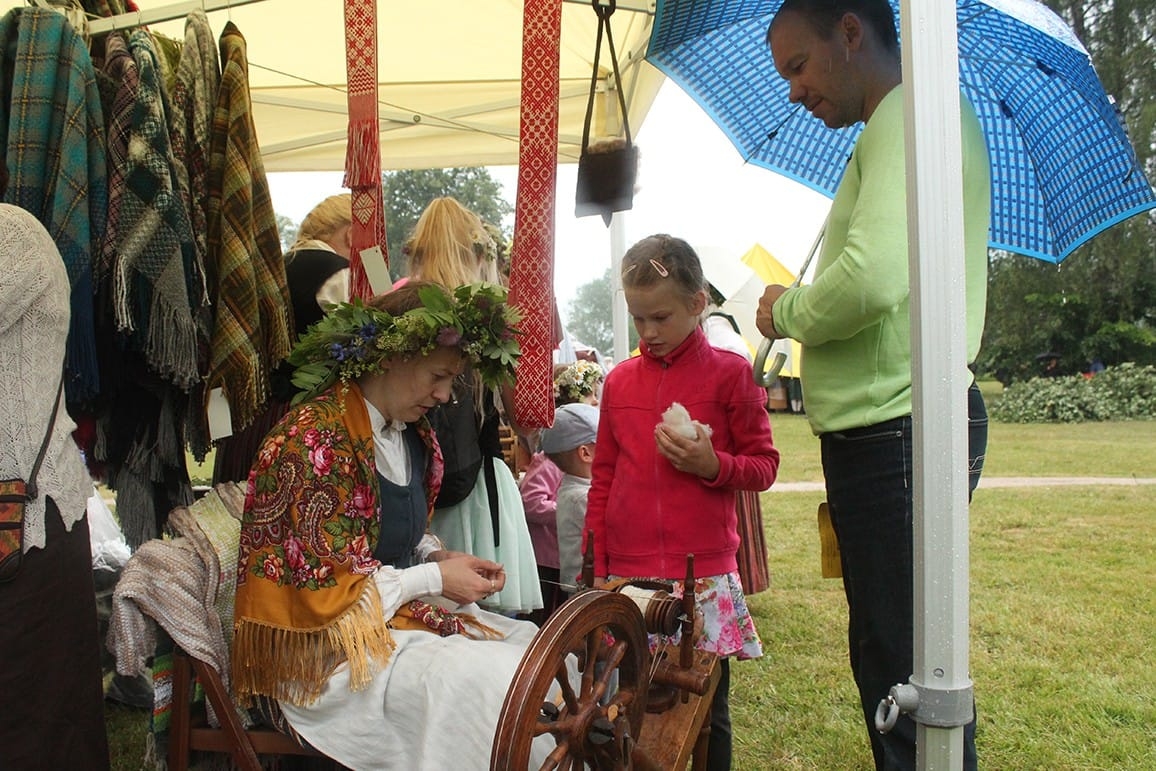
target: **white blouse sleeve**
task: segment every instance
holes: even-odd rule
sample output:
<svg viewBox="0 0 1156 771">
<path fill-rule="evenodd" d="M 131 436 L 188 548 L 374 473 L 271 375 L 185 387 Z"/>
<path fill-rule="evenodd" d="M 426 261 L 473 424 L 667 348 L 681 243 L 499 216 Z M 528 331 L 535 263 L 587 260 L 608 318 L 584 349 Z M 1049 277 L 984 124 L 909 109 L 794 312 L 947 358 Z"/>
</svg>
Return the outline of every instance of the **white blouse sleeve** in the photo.
<svg viewBox="0 0 1156 771">
<path fill-rule="evenodd" d="M 392 618 L 401 606 L 417 598 L 441 595 L 442 583 L 440 569 L 437 563 L 424 563 L 401 570 L 388 566 L 380 566 L 373 575 L 381 600 L 385 619 Z"/>
</svg>

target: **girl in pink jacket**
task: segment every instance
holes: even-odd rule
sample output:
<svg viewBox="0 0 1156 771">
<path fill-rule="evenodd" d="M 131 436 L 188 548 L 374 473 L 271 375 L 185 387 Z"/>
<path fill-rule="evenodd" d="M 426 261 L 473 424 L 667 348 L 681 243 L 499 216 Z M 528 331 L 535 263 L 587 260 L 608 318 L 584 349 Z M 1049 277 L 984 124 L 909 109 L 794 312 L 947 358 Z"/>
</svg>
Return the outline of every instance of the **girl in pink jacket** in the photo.
<svg viewBox="0 0 1156 771">
<path fill-rule="evenodd" d="M 666 235 L 653 235 L 635 244 L 623 258 L 621 276 L 628 308 L 640 337 L 641 355 L 615 366 L 604 384 L 586 527 L 594 536 L 596 579 L 615 577 L 682 579 L 688 553 L 695 554 L 696 602 L 704 623 L 698 647 L 721 655 L 722 677 L 712 705 L 708 769 L 730 769 L 731 737 L 728 701 L 729 657 L 756 658 L 763 652 L 744 598 L 736 560 L 739 538 L 735 506 L 735 490 L 765 491 L 774 481 L 779 461 L 765 408 L 766 394 L 753 380 L 751 366 L 744 356 L 710 347 L 698 323 L 708 300 L 699 257 L 686 241 Z M 691 417 L 679 424 L 663 417 L 675 402 L 681 405 Z"/>
</svg>

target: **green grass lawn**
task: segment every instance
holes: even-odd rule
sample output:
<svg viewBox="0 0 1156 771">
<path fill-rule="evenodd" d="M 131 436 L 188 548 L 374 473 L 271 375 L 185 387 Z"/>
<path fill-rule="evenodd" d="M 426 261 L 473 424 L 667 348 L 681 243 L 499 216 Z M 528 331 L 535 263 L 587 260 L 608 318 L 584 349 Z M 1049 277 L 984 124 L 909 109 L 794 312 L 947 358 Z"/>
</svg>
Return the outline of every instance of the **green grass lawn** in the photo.
<svg viewBox="0 0 1156 771">
<path fill-rule="evenodd" d="M 1074 771 L 1156 768 L 1156 633 L 1156 587 L 1152 566 L 1156 557 L 1156 529 L 1152 525 L 1155 486 L 979 489 L 971 508 L 971 666 L 980 718 L 976 737 L 983 769 Z M 767 653 L 762 659 L 733 665 L 731 701 L 736 743 L 735 769 L 772 769 L 870 769 L 870 755 L 847 662 L 844 600 L 840 581 L 820 578 L 815 512 L 822 493 L 765 493 L 762 500 L 772 576 L 772 588 L 749 599 Z M 992 425 L 985 476 L 1156 476 L 1156 422 L 1069 425 Z M 803 416 L 773 415 L 775 442 L 782 454 L 781 481 L 821 481 L 818 446 Z M 141 768 L 147 713 L 113 706 L 107 716 L 115 770 Z"/>
</svg>

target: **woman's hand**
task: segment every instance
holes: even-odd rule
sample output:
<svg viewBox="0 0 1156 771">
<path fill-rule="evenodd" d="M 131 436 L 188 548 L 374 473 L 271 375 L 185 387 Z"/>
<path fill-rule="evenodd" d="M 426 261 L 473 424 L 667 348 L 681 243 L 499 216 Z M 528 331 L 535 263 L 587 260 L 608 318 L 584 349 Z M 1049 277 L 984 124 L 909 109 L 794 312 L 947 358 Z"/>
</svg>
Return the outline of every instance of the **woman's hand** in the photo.
<svg viewBox="0 0 1156 771">
<path fill-rule="evenodd" d="M 436 560 L 443 580 L 442 596 L 462 605 L 479 601 L 502 589 L 507 581 L 502 564 L 465 554 L 453 552 L 450 556 Z"/>
<path fill-rule="evenodd" d="M 471 556 L 466 553 L 458 551 L 444 549 L 440 549 L 429 553 L 429 554 L 425 561 L 428 562 L 439 562 L 456 557 L 462 557 Z"/>
<path fill-rule="evenodd" d="M 720 464 L 710 439 L 701 425 L 694 424 L 696 435 L 693 440 L 669 430 L 662 424 L 658 424 L 655 429 L 655 437 L 657 448 L 662 455 L 678 470 L 709 480 L 713 479 L 718 475 Z"/>
</svg>

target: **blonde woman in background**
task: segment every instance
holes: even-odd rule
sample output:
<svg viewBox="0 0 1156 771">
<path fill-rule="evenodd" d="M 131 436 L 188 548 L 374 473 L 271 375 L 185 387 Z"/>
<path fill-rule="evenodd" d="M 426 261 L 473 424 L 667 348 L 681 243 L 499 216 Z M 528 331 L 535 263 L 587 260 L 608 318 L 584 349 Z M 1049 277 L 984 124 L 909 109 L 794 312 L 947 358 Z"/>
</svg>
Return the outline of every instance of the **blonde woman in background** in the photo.
<svg viewBox="0 0 1156 771">
<path fill-rule="evenodd" d="M 331 196 L 322 201 L 305 217 L 298 230 L 297 239 L 285 255 L 287 277 L 294 314 L 296 333 L 300 335 L 309 325 L 322 318 L 326 305 L 346 302 L 349 298 L 352 204 L 351 194 L 345 193 Z"/>
<path fill-rule="evenodd" d="M 297 240 L 284 255 L 293 321 L 292 337 L 294 341 L 312 324 L 321 319 L 329 305 L 349 301 L 349 261 L 351 245 L 352 197 L 347 193 L 330 196 L 315 206 L 306 216 L 299 227 Z M 271 396 L 265 411 L 245 430 L 217 441 L 212 483 L 232 481 L 245 482 L 262 439 L 287 410 L 295 390 L 291 383 L 292 367 L 282 362 L 271 375 Z"/>
<path fill-rule="evenodd" d="M 509 467 L 503 462 L 500 438 L 501 408 L 510 416 L 508 393 L 484 387 L 468 374 L 455 382 L 453 399 L 429 414 L 446 459 L 446 475 L 429 529 L 452 550 L 465 552 L 503 564 L 507 578 L 504 588 L 481 602 L 484 608 L 507 614 L 529 614 L 543 607 L 534 551 L 517 483 Z M 450 196 L 434 199 L 422 214 L 404 248 L 409 258 L 409 279 L 435 282 L 450 289 L 479 281 L 502 284 L 499 246 L 483 220 Z"/>
</svg>

